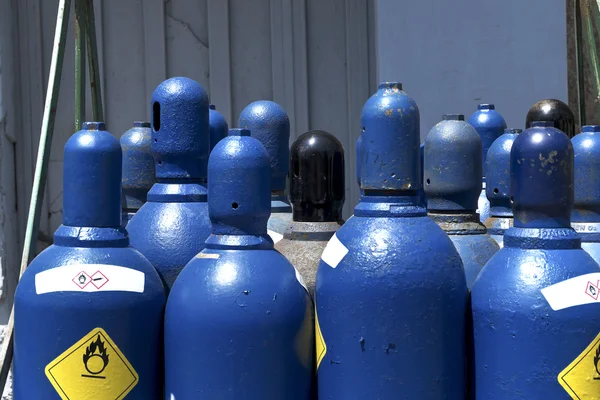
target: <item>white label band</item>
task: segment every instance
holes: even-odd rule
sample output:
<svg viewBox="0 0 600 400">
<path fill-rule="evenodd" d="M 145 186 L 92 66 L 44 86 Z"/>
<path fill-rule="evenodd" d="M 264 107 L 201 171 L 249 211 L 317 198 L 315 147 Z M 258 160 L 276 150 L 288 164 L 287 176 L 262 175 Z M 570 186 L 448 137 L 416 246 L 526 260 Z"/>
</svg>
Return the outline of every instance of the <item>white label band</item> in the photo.
<svg viewBox="0 0 600 400">
<path fill-rule="evenodd" d="M 42 294 L 54 292 L 88 292 L 121 291 L 143 293 L 145 284 L 145 274 L 140 271 L 129 268 L 119 266 L 100 264 L 71 264 L 44 271 L 36 274 L 35 279 L 36 294 Z"/>
<path fill-rule="evenodd" d="M 347 247 L 337 238 L 337 234 L 334 234 L 328 243 L 325 249 L 322 254 L 321 259 L 323 261 L 331 267 L 335 269 L 349 251 Z"/>
<path fill-rule="evenodd" d="M 296 278 L 300 284 L 304 287 L 304 288 L 308 293 L 308 289 L 306 284 L 301 274 L 298 269 L 294 267 L 295 271 Z"/>
<path fill-rule="evenodd" d="M 571 307 L 599 302 L 600 296 L 600 273 L 591 273 L 569 279 L 542 289 L 541 292 L 553 310 L 556 311 Z"/>
<path fill-rule="evenodd" d="M 275 244 L 279 242 L 283 237 L 283 235 L 274 231 L 270 230 L 267 231 L 267 232 L 269 236 L 270 236 L 274 243 Z"/>
<path fill-rule="evenodd" d="M 572 223 L 571 225 L 574 230 L 579 233 L 589 233 L 600 232 L 600 223 Z"/>
</svg>

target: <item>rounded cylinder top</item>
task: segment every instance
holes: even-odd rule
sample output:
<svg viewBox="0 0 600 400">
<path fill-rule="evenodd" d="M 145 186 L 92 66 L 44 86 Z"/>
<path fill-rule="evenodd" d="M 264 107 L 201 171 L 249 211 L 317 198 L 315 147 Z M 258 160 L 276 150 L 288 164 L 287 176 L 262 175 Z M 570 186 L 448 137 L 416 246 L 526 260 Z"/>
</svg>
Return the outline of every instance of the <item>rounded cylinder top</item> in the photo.
<svg viewBox="0 0 600 400">
<path fill-rule="evenodd" d="M 520 133 L 514 141 L 511 151 L 510 171 L 511 177 L 512 206 L 513 210 L 515 227 L 536 228 L 565 228 L 570 227 L 570 216 L 574 198 L 573 179 L 573 147 L 568 137 L 561 130 L 551 127 L 532 127 Z"/>
<path fill-rule="evenodd" d="M 284 109 L 276 103 L 271 101 L 255 101 L 242 110 L 239 118 L 238 125 L 241 128 L 250 129 L 252 136 L 260 141 L 267 151 L 270 157 L 271 175 L 271 191 L 284 191 L 286 187 L 286 179 L 289 169 L 289 148 L 290 124 L 288 116 Z"/>
<path fill-rule="evenodd" d="M 228 135 L 229 128 L 227 123 L 223 115 L 216 110 L 214 105 L 210 105 L 209 114 L 210 145 L 210 149 L 211 153 L 216 144 L 222 139 Z"/>
<path fill-rule="evenodd" d="M 442 120 L 445 121 L 453 120 L 456 121 L 464 121 L 464 115 L 462 114 L 445 114 L 442 116 Z"/>
<path fill-rule="evenodd" d="M 325 131 L 314 130 L 302 134 L 292 145 L 290 151 L 290 200 L 293 212 L 293 220 L 301 222 L 333 222 L 342 220 L 342 212 L 345 196 L 344 149 L 342 145 L 336 137 Z"/>
<path fill-rule="evenodd" d="M 81 130 L 70 137 L 64 148 L 63 191 L 63 225 L 74 227 L 120 227 L 121 221 L 121 186 L 122 156 L 121 147 L 118 140 L 106 130 L 105 124 L 101 122 L 84 122 Z"/>
<path fill-rule="evenodd" d="M 135 121 L 134 127 L 125 132 L 120 139 L 120 143 L 122 150 L 122 188 L 124 199 L 124 208 L 129 209 L 139 209 L 146 201 L 147 193 L 156 181 L 155 176 L 155 163 L 151 153 L 151 130 L 149 122 Z"/>
<path fill-rule="evenodd" d="M 496 207 L 503 207 L 507 212 L 511 212 L 510 191 L 510 156 L 512 145 L 518 134 L 523 131 L 520 129 L 505 129 L 505 133 L 493 142 L 489 149 L 485 162 L 487 168 L 486 187 L 486 196 L 490 202 L 491 212 Z"/>
<path fill-rule="evenodd" d="M 600 174 L 598 173 L 600 170 L 600 126 L 596 125 L 582 126 L 582 132 L 571 139 L 574 151 L 574 171 L 575 209 L 589 211 L 596 213 L 600 213 Z"/>
<path fill-rule="evenodd" d="M 433 127 L 427 136 L 424 145 L 424 188 L 427 200 L 427 208 L 432 211 L 463 211 L 474 212 L 477 208 L 478 199 L 482 189 L 481 172 L 482 165 L 481 158 L 481 140 L 476 130 L 469 124 L 459 119 L 448 119 L 440 122 Z"/>
<path fill-rule="evenodd" d="M 387 82 L 379 85 L 378 91 L 369 98 L 363 107 L 361 119 L 362 127 L 362 149 L 363 153 L 360 170 L 361 178 L 360 184 L 366 195 L 377 192 L 408 191 L 413 192 L 421 189 L 419 153 L 420 139 L 420 115 L 416 102 L 408 94 L 403 91 L 401 83 Z"/>
<path fill-rule="evenodd" d="M 360 176 L 361 172 L 362 156 L 363 153 L 362 148 L 362 137 L 360 134 L 359 136 L 356 143 L 356 177 L 359 188 L 360 186 Z"/>
<path fill-rule="evenodd" d="M 208 204 L 213 233 L 219 235 L 267 235 L 267 222 L 270 216 L 271 200 L 270 179 L 271 175 L 269 155 L 260 142 L 252 136 L 250 131 L 246 129 L 231 129 L 229 135 L 220 141 L 215 147 L 209 158 L 208 173 Z"/>
<path fill-rule="evenodd" d="M 495 140 L 502 135 L 507 127 L 506 123 L 502 115 L 495 110 L 494 104 L 479 104 L 478 109 L 475 113 L 472 114 L 468 121 L 476 130 L 481 138 L 482 148 L 482 174 L 484 178 L 487 174 L 485 160 L 490 147 Z"/>
<path fill-rule="evenodd" d="M 576 134 L 575 129 L 575 118 L 574 114 L 567 104 L 557 99 L 545 99 L 534 104 L 528 112 L 526 116 L 526 122 L 525 127 L 528 128 L 532 126 L 532 122 L 537 121 L 551 121 L 554 127 L 562 131 L 571 139 Z"/>
<path fill-rule="evenodd" d="M 157 179 L 206 179 L 206 172 L 209 149 L 209 108 L 208 95 L 201 85 L 189 78 L 178 77 L 168 79 L 157 86 L 153 93 L 151 102 L 152 126 L 152 153 L 155 160 L 156 175 Z"/>
</svg>

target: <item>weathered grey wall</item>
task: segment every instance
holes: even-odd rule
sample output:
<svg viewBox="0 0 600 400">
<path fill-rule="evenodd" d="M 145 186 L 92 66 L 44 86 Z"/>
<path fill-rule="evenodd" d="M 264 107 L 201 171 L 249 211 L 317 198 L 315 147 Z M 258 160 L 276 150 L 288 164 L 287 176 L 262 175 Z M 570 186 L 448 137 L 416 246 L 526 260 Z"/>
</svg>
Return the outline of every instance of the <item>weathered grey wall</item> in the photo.
<svg viewBox="0 0 600 400">
<path fill-rule="evenodd" d="M 373 1 L 367 0 L 95 0 L 105 118 L 110 131 L 118 137 L 136 120 L 148 118 L 150 94 L 162 80 L 174 76 L 186 76 L 198 81 L 209 91 L 212 101 L 232 125 L 236 125 L 239 113 L 250 102 L 261 99 L 273 99 L 287 110 L 292 123 L 292 141 L 307 129 L 323 129 L 334 133 L 345 146 L 347 157 L 346 174 L 347 188 L 346 217 L 358 200 L 358 189 L 355 183 L 355 143 L 360 131 L 360 111 L 375 85 Z M 19 90 L 15 115 L 21 125 L 14 134 L 16 139 L 19 206 L 19 237 L 23 237 L 37 150 L 56 16 L 58 0 L 0 0 L 12 4 L 19 45 L 11 52 L 18 65 L 16 86 Z M 52 154 L 41 230 L 51 234 L 60 223 L 62 215 L 62 150 L 67 139 L 74 131 L 74 92 L 73 25 L 71 21 L 65 59 Z M 90 98 L 88 98 L 87 117 L 91 118 Z"/>
<path fill-rule="evenodd" d="M 467 119 L 476 109 L 478 103 L 486 102 L 493 103 L 511 127 L 523 128 L 527 111 L 536 102 L 545 98 L 556 98 L 567 102 L 566 9 L 565 2 L 560 0 L 527 0 L 486 1 L 476 0 L 453 1 L 423 0 L 417 1 L 379 0 L 377 13 L 378 57 L 379 72 L 381 80 L 400 80 L 406 91 L 415 98 L 421 113 L 421 139 L 441 118 L 443 113 L 464 113 Z"/>
</svg>

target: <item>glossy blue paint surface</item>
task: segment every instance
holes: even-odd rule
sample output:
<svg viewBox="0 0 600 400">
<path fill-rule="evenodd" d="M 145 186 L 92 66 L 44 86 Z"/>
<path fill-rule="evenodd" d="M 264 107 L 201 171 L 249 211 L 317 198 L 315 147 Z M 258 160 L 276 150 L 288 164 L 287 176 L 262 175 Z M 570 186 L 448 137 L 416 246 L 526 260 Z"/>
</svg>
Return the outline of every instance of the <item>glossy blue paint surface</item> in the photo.
<svg viewBox="0 0 600 400">
<path fill-rule="evenodd" d="M 292 219 L 292 209 L 288 201 L 286 193 L 286 181 L 289 170 L 289 148 L 290 126 L 289 117 L 283 108 L 275 102 L 262 100 L 254 102 L 245 107 L 240 114 L 237 126 L 250 130 L 252 136 L 260 141 L 269 154 L 271 170 L 271 182 L 272 200 L 271 215 L 268 225 L 268 229 L 282 235 Z"/>
<path fill-rule="evenodd" d="M 480 104 L 477 111 L 473 114 L 471 116 L 468 121 L 477 131 L 481 137 L 482 147 L 482 162 L 485 162 L 488 151 L 493 142 L 504 133 L 504 131 L 507 127 L 504 119 L 501 114 L 496 111 L 494 104 Z M 483 176 L 486 177 L 486 165 L 483 163 Z"/>
<path fill-rule="evenodd" d="M 318 368 L 318 390 L 320 399 L 396 399 L 400 397 L 414 399 L 465 399 L 464 353 L 465 317 L 467 291 L 462 262 L 450 239 L 426 214 L 426 210 L 420 205 L 419 120 L 418 108 L 412 99 L 402 91 L 400 83 L 381 83 L 378 91 L 365 104 L 362 115 L 364 156 L 361 171 L 361 187 L 364 191 L 352 217 L 337 231 L 336 237 L 349 250 L 337 265 L 331 266 L 321 259 L 317 275 L 315 302 L 319 324 L 327 350 Z"/>
<path fill-rule="evenodd" d="M 310 399 L 314 350 L 313 307 L 307 292 L 297 280 L 294 268 L 282 255 L 273 249 L 273 244 L 267 233 L 267 221 L 270 211 L 270 178 L 269 157 L 260 142 L 249 136 L 249 130 L 232 129 L 229 136 L 218 143 L 210 156 L 209 167 L 209 207 L 213 230 L 204 250 L 186 266 L 175 282 L 168 300 L 165 323 L 166 398 L 195 399 L 199 396 L 214 399 L 254 399 L 269 400 L 292 399 Z"/>
<path fill-rule="evenodd" d="M 573 201 L 573 148 L 569 139 L 564 133 L 544 123 L 534 123 L 533 127 L 522 132 L 514 141 L 511 152 L 511 184 L 513 196 L 514 227 L 505 232 L 504 247 L 489 261 L 472 288 L 472 301 L 475 349 L 476 399 L 557 399 L 570 397 L 558 382 L 558 376 L 590 343 L 598 333 L 600 326 L 599 308 L 596 304 L 581 305 L 554 311 L 541 292 L 543 288 L 583 274 L 600 272 L 600 268 L 588 254 L 581 249 L 579 236 L 570 227 L 570 212 Z M 594 399 L 598 393 L 590 394 Z"/>
<path fill-rule="evenodd" d="M 121 136 L 120 141 L 123 156 L 122 167 L 123 171 L 122 182 L 123 211 L 122 218 L 122 226 L 125 227 L 129 221 L 146 201 L 148 192 L 156 181 L 155 176 L 155 162 L 151 153 L 151 131 L 149 122 L 135 121 L 133 127 L 127 131 Z"/>
<path fill-rule="evenodd" d="M 158 275 L 150 263 L 137 251 L 130 247 L 127 233 L 120 225 L 121 149 L 118 140 L 105 131 L 104 123 L 84 123 L 84 130 L 77 132 L 66 142 L 64 156 L 64 181 L 63 224 L 56 230 L 53 244 L 32 261 L 19 283 L 15 297 L 14 368 L 14 399 L 60 399 L 43 370 L 52 361 L 94 329 L 99 327 L 105 330 L 132 365 L 140 379 L 126 399 L 162 399 L 162 363 L 163 313 L 165 302 L 164 289 Z M 36 295 L 36 274 L 70 264 L 107 264 L 130 268 L 145 273 L 145 284 L 143 293 L 120 291 L 82 292 L 72 283 L 76 291 L 58 291 Z"/>
<path fill-rule="evenodd" d="M 465 271 L 467 286 L 469 290 L 477 276 L 483 267 L 499 248 L 498 244 L 487 234 L 486 229 L 475 212 L 482 186 L 481 177 L 481 140 L 476 130 L 469 124 L 464 121 L 464 116 L 460 114 L 445 114 L 442 120 L 431 129 L 424 144 L 424 168 L 425 190 L 429 215 L 449 236 L 461 257 Z"/>
<path fill-rule="evenodd" d="M 207 94 L 199 84 L 188 78 L 172 78 L 163 82 L 155 89 L 152 100 L 152 153 L 156 161 L 156 176 L 158 181 L 148 193 L 147 201 L 130 221 L 127 227 L 133 246 L 146 256 L 158 271 L 166 286 L 170 288 L 178 274 L 191 258 L 204 248 L 204 241 L 210 233 L 210 221 L 208 215 L 206 180 L 206 165 L 209 149 L 209 107 Z"/>
<path fill-rule="evenodd" d="M 596 262 L 600 262 L 600 142 L 600 126 L 582 126 L 582 132 L 571 139 L 574 149 L 574 173 L 575 201 L 572 216 L 572 226 L 582 238 L 582 247 L 593 257 Z"/>
<path fill-rule="evenodd" d="M 229 128 L 227 122 L 221 113 L 219 113 L 214 105 L 210 104 L 209 107 L 209 115 L 210 137 L 210 150 L 211 153 L 215 145 L 222 139 L 228 135 Z"/>
<path fill-rule="evenodd" d="M 490 148 L 485 162 L 487 167 L 486 188 L 486 195 L 490 203 L 490 215 L 485 222 L 486 227 L 490 236 L 502 246 L 504 233 L 508 228 L 512 227 L 513 221 L 513 215 L 510 200 L 510 154 L 513 143 L 517 136 L 523 130 L 519 129 L 506 129 L 503 135 L 496 139 Z"/>
</svg>

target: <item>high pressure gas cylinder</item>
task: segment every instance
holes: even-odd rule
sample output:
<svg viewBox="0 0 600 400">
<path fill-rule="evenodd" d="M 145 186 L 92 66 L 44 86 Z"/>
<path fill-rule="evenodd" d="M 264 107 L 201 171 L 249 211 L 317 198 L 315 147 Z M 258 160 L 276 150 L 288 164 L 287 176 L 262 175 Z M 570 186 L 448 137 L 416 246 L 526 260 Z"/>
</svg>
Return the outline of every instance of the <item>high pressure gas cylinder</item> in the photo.
<svg viewBox="0 0 600 400">
<path fill-rule="evenodd" d="M 309 400 L 313 378 L 314 352 L 314 321 L 312 303 L 300 277 L 288 260 L 273 248 L 273 243 L 266 230 L 271 206 L 270 178 L 271 174 L 269 155 L 263 146 L 244 129 L 231 129 L 229 136 L 219 142 L 210 155 L 208 176 L 209 194 L 209 212 L 212 223 L 212 234 L 206 241 L 206 248 L 189 262 L 178 277 L 169 296 L 165 319 L 165 360 L 166 384 L 165 399 L 189 400 L 201 398 L 225 400 Z"/>
<path fill-rule="evenodd" d="M 356 177 L 359 188 L 360 186 L 360 169 L 362 157 L 362 135 L 358 137 L 356 145 Z"/>
<path fill-rule="evenodd" d="M 286 195 L 286 184 L 289 168 L 289 148 L 290 124 L 288 116 L 284 109 L 276 103 L 271 101 L 257 101 L 248 105 L 240 114 L 238 126 L 250 130 L 252 136 L 259 140 L 268 152 L 270 158 L 271 172 L 271 215 L 268 222 L 269 234 L 275 243 L 282 239 L 284 233 L 292 219 L 292 210 Z"/>
<path fill-rule="evenodd" d="M 216 144 L 221 140 L 228 135 L 228 126 L 227 122 L 221 113 L 217 112 L 215 105 L 211 104 L 209 106 L 210 143 L 210 153 Z"/>
<path fill-rule="evenodd" d="M 421 189 L 419 189 L 419 192 L 421 200 L 423 207 L 427 207 L 427 203 L 426 194 L 424 188 L 424 161 L 425 147 L 425 143 L 421 143 L 420 148 L 420 175 Z"/>
<path fill-rule="evenodd" d="M 600 144 L 600 126 L 595 125 L 591 126 L 583 126 L 582 131 L 571 139 L 574 150 L 574 179 L 575 197 L 571 220 L 571 225 L 582 238 L 582 248 L 592 256 L 596 262 L 600 262 Z"/>
<path fill-rule="evenodd" d="M 424 187 L 427 198 L 427 208 L 430 216 L 449 236 L 461 257 L 465 271 L 467 286 L 470 289 L 478 274 L 490 258 L 499 250 L 499 246 L 487 233 L 476 212 L 478 198 L 481 191 L 481 140 L 476 130 L 469 124 L 465 122 L 463 114 L 446 114 L 441 121 L 431 129 L 424 144 Z"/>
<path fill-rule="evenodd" d="M 424 400 L 465 398 L 465 321 L 467 294 L 465 275 L 460 257 L 451 241 L 439 226 L 428 217 L 419 197 L 421 187 L 419 153 L 419 111 L 416 102 L 404 92 L 399 82 L 384 82 L 365 104 L 362 111 L 363 145 L 364 154 L 361 167 L 361 200 L 354 210 L 354 214 L 332 237 L 323 253 L 317 274 L 315 300 L 316 310 L 316 340 L 319 399 L 371 399 L 385 400 L 402 398 Z"/>
<path fill-rule="evenodd" d="M 545 99 L 534 104 L 528 112 L 526 116 L 526 128 L 530 128 L 533 121 L 552 121 L 554 127 L 564 132 L 570 139 L 577 133 L 575 130 L 575 119 L 574 114 L 568 105 L 561 101 L 556 99 Z"/>
<path fill-rule="evenodd" d="M 311 295 L 314 295 L 315 278 L 321 255 L 329 240 L 343 223 L 342 212 L 345 196 L 344 159 L 344 148 L 336 137 L 325 131 L 314 130 L 302 134 L 292 145 L 290 151 L 290 200 L 293 211 L 293 219 L 284 234 L 284 238 L 275 244 L 275 249 L 282 253 L 302 275 Z"/>
<path fill-rule="evenodd" d="M 191 79 L 178 77 L 169 79 L 161 83 L 155 90 L 152 97 L 152 140 L 151 149 L 155 162 L 157 182 L 148 193 L 147 201 L 131 220 L 127 227 L 131 238 L 131 244 L 150 260 L 169 289 L 180 271 L 204 246 L 204 241 L 210 233 L 210 221 L 208 214 L 206 179 L 209 148 L 209 108 L 208 97 L 201 85 Z"/>
<path fill-rule="evenodd" d="M 475 354 L 476 399 L 496 400 L 555 399 L 600 399 L 599 347 L 600 343 L 600 305 L 596 304 L 599 294 L 600 268 L 590 255 L 581 249 L 581 239 L 570 226 L 570 218 L 574 195 L 573 186 L 573 147 L 568 137 L 561 131 L 552 127 L 552 122 L 533 122 L 531 127 L 517 136 L 511 150 L 510 172 L 514 226 L 504 233 L 504 246 L 484 267 L 472 289 L 472 302 Z"/>
<path fill-rule="evenodd" d="M 513 226 L 513 215 L 510 198 L 510 154 L 512 145 L 518 134 L 523 131 L 520 129 L 506 129 L 504 134 L 494 141 L 488 152 L 486 160 L 488 185 L 486 188 L 486 195 L 490 204 L 490 214 L 485 223 L 488 233 L 502 248 L 503 244 L 503 235 L 506 230 Z"/>
<path fill-rule="evenodd" d="M 46 249 L 32 261 L 18 284 L 15 295 L 14 356 L 14 396 L 15 400 L 42 399 L 70 399 L 102 400 L 109 399 L 154 400 L 163 399 L 163 370 L 161 354 L 163 350 L 163 312 L 165 304 L 165 292 L 159 276 L 148 260 L 129 245 L 127 231 L 121 227 L 121 185 L 122 155 L 119 141 L 107 131 L 103 122 L 88 122 L 66 142 L 64 149 L 63 223 L 54 233 L 54 244 Z"/>
<path fill-rule="evenodd" d="M 133 216 L 146 201 L 148 192 L 156 181 L 155 176 L 155 163 L 151 153 L 151 130 L 149 122 L 135 121 L 133 127 L 127 131 L 121 136 L 120 143 L 122 149 L 123 157 L 122 167 L 123 171 L 122 182 L 122 224 L 124 228 Z"/>
<path fill-rule="evenodd" d="M 479 104 L 478 109 L 474 114 L 472 114 L 468 121 L 477 131 L 481 137 L 482 147 L 482 176 L 483 174 L 482 189 L 478 201 L 478 206 L 477 213 L 479 214 L 481 222 L 485 222 L 489 216 L 489 211 L 490 205 L 486 195 L 486 178 L 487 174 L 485 160 L 490 147 L 495 140 L 502 135 L 507 126 L 505 121 L 501 114 L 496 111 L 494 104 Z"/>
</svg>

